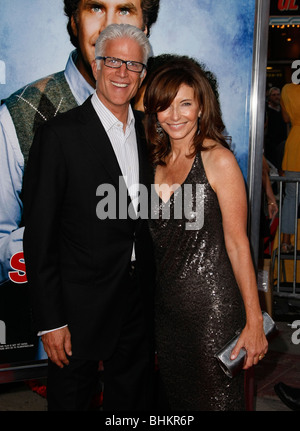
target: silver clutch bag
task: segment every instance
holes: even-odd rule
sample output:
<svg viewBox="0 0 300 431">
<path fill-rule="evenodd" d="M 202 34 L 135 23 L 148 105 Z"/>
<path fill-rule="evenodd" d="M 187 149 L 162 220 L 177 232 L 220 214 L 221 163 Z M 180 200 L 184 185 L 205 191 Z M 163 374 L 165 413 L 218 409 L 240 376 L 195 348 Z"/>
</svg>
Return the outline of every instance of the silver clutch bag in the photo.
<svg viewBox="0 0 300 431">
<path fill-rule="evenodd" d="M 240 334 L 238 332 L 215 356 L 220 366 L 227 376 L 231 378 L 235 377 L 242 369 L 244 364 L 246 353 L 245 349 L 241 349 L 239 354 L 236 359 L 232 360 L 230 359 L 231 353 L 236 344 Z M 263 322 L 264 330 L 266 337 L 268 341 L 275 335 L 278 330 L 275 323 L 270 316 L 266 312 L 262 312 L 263 316 Z"/>
</svg>

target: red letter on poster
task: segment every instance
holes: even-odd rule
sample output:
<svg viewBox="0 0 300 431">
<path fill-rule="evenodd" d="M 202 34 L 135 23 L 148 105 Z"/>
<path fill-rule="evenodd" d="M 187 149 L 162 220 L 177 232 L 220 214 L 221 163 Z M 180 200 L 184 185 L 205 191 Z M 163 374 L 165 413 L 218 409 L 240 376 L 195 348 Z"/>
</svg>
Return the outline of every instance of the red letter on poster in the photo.
<svg viewBox="0 0 300 431">
<path fill-rule="evenodd" d="M 281 11 L 296 10 L 300 9 L 298 8 L 300 7 L 295 4 L 296 0 L 278 0 L 278 9 Z"/>
<path fill-rule="evenodd" d="M 16 271 L 11 271 L 8 273 L 9 277 L 12 282 L 20 284 L 28 282 L 27 281 L 26 270 L 23 252 L 18 252 L 11 257 L 10 263 L 11 267 Z"/>
<path fill-rule="evenodd" d="M 289 6 L 289 10 L 298 10 L 299 8 L 300 7 L 296 5 L 295 2 L 297 0 L 290 0 Z"/>
<path fill-rule="evenodd" d="M 289 6 L 290 0 L 279 0 L 278 3 L 278 8 L 281 12 L 282 11 L 288 10 Z"/>
</svg>

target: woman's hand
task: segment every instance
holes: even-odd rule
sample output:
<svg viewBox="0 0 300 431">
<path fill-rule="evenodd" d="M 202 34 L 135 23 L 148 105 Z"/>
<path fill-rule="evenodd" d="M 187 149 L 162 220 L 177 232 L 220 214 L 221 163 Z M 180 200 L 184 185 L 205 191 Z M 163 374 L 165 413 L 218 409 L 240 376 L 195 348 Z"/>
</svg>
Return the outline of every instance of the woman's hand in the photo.
<svg viewBox="0 0 300 431">
<path fill-rule="evenodd" d="M 264 333 L 263 326 L 264 325 L 256 323 L 253 325 L 246 324 L 238 340 L 236 345 L 232 351 L 231 359 L 235 359 L 238 355 L 242 347 L 246 350 L 246 357 L 243 369 L 247 369 L 258 363 L 266 354 L 268 350 L 268 343 Z"/>
</svg>

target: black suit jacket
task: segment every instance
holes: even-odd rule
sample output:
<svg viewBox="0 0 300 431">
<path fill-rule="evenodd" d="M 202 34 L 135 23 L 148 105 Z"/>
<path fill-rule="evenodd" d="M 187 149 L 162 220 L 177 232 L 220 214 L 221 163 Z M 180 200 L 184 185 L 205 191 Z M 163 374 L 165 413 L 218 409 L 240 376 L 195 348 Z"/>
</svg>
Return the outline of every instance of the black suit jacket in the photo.
<svg viewBox="0 0 300 431">
<path fill-rule="evenodd" d="M 24 177 L 23 197 L 24 205 L 24 254 L 29 285 L 33 300 L 33 312 L 38 330 L 49 330 L 68 324 L 71 332 L 73 355 L 89 358 L 104 359 L 111 354 L 121 329 L 129 286 L 128 268 L 134 243 L 136 252 L 137 272 L 141 294 L 145 308 L 145 316 L 151 330 L 154 270 L 152 247 L 147 220 L 125 218 L 99 220 L 95 210 L 101 198 L 95 194 L 100 184 L 112 184 L 116 190 L 117 214 L 119 198 L 119 178 L 122 174 L 109 139 L 89 99 L 84 104 L 47 122 L 38 130 L 31 148 L 28 164 Z M 139 162 L 140 183 L 149 186 L 150 173 L 142 123 L 139 113 L 135 112 Z"/>
</svg>

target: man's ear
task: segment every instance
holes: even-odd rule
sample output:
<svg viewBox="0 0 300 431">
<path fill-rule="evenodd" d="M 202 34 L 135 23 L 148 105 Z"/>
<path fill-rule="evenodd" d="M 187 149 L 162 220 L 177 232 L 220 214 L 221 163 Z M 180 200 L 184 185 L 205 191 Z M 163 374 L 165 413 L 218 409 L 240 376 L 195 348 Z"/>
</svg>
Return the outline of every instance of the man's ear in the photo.
<svg viewBox="0 0 300 431">
<path fill-rule="evenodd" d="M 140 79 L 139 88 L 141 87 L 144 80 L 146 76 L 147 72 L 145 68 L 144 68 L 140 75 Z"/>
<path fill-rule="evenodd" d="M 143 30 L 143 31 L 146 35 L 147 37 L 148 32 L 148 28 L 146 24 Z"/>
<path fill-rule="evenodd" d="M 98 73 L 99 69 L 100 71 L 100 66 L 98 70 L 98 67 L 97 60 L 94 59 L 91 64 L 93 75 L 95 80 L 97 81 Z"/>
<path fill-rule="evenodd" d="M 74 36 L 76 37 L 78 36 L 77 25 L 73 14 L 71 17 L 71 28 Z"/>
</svg>

